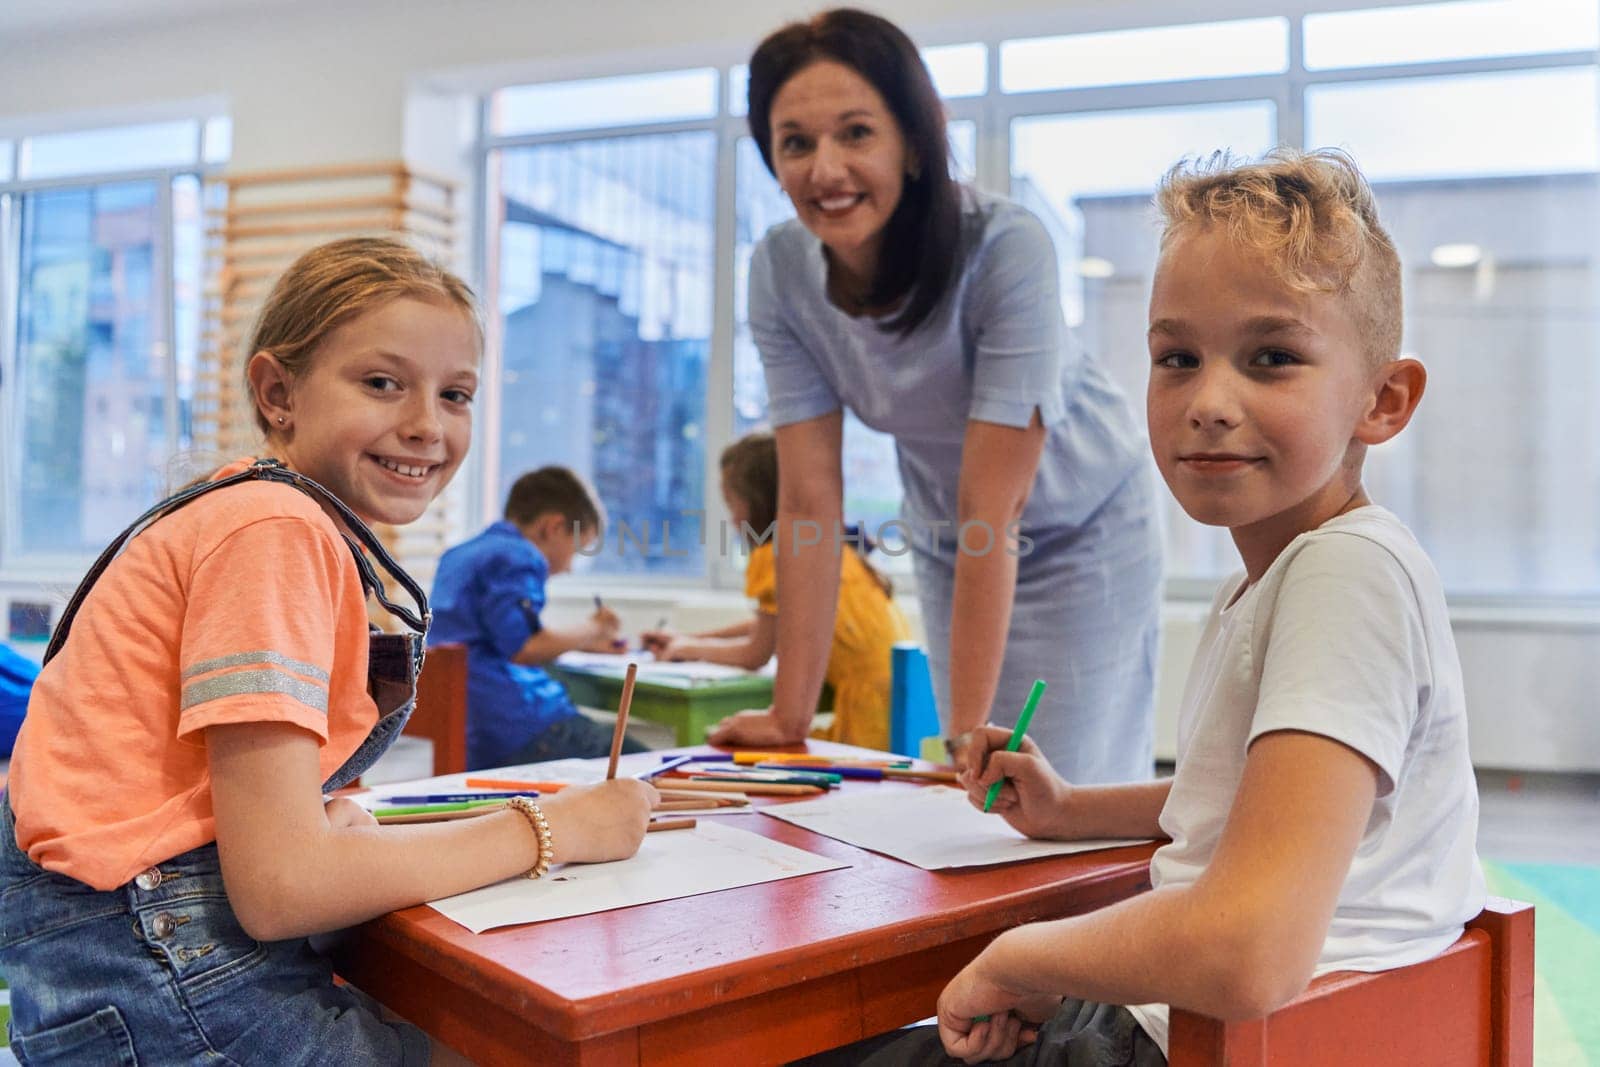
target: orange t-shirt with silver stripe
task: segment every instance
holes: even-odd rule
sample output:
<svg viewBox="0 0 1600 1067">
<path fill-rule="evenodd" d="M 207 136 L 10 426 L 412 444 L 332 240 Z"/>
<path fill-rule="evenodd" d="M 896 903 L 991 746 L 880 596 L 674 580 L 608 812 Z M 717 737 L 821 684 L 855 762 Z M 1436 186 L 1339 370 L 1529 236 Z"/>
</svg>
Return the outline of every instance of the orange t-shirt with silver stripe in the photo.
<svg viewBox="0 0 1600 1067">
<path fill-rule="evenodd" d="M 325 779 L 355 751 L 377 720 L 377 708 L 367 691 L 368 627 L 364 592 L 353 556 L 334 523 L 314 499 L 288 485 L 256 480 L 206 494 L 140 532 L 102 574 L 77 614 L 68 641 L 37 678 L 14 752 L 9 784 L 18 844 L 35 863 L 103 890 L 118 887 L 146 868 L 216 839 L 204 730 L 221 723 L 282 722 L 307 730 L 322 742 L 318 762 Z M 241 459 L 215 475 L 235 474 L 249 463 Z"/>
</svg>

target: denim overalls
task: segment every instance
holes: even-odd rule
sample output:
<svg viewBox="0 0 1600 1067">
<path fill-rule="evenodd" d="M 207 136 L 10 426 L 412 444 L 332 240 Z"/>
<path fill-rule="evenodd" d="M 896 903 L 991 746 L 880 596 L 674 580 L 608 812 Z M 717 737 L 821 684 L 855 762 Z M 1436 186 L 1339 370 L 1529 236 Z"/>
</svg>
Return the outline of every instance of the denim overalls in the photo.
<svg viewBox="0 0 1600 1067">
<path fill-rule="evenodd" d="M 11 986 L 11 1049 L 22 1064 L 153 1065 L 200 1063 L 281 1065 L 308 1064 L 425 1066 L 430 1056 L 427 1036 L 407 1023 L 383 1021 L 371 999 L 347 986 L 334 986 L 330 963 L 304 939 L 259 943 L 241 929 L 225 892 L 214 841 L 151 867 L 117 890 L 101 891 L 35 865 L 17 845 L 10 799 L 0 795 L 0 971 Z M 46 653 L 46 662 L 63 648 L 75 615 L 91 587 L 131 535 L 201 495 L 256 478 L 291 484 L 328 507 L 419 606 L 416 614 L 388 600 L 365 554 L 347 537 L 366 588 L 413 633 L 371 635 L 368 687 L 379 706 L 380 720 L 356 751 L 323 785 L 324 792 L 350 784 L 386 750 L 410 716 L 428 616 L 426 596 L 354 514 L 318 484 L 266 458 L 233 476 L 187 488 L 142 515 L 102 553 L 67 605 Z"/>
</svg>

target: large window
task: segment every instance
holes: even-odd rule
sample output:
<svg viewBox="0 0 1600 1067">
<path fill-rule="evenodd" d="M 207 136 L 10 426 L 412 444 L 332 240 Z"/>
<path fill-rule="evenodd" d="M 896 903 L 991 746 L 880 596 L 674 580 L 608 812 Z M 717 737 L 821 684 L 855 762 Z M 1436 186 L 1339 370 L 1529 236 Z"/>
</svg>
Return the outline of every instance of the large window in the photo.
<svg viewBox="0 0 1600 1067">
<path fill-rule="evenodd" d="M 1220 150 L 1251 157 L 1276 144 L 1347 147 L 1370 176 L 1405 265 L 1405 350 L 1429 365 L 1429 393 L 1413 428 L 1368 460 L 1369 488 L 1418 532 L 1454 595 L 1529 598 L 1600 597 L 1600 358 L 1600 65 L 1600 5 L 1593 0 L 1473 0 L 1330 12 L 1307 0 L 1218 14 L 1208 5 L 1172 5 L 1173 25 L 1134 25 L 934 47 L 924 53 L 946 102 L 957 169 L 979 186 L 1008 193 L 1037 213 L 1057 241 L 1065 316 L 1142 412 L 1147 366 L 1143 328 L 1158 235 L 1149 197 L 1174 161 Z M 699 146 L 694 168 L 652 165 L 627 195 L 675 205 L 642 216 L 695 230 L 673 253 L 675 291 L 697 300 L 699 391 L 668 419 L 620 378 L 551 391 L 598 357 L 538 335 L 505 356 L 506 374 L 533 374 L 541 403 L 560 407 L 560 441 L 536 442 L 538 404 L 508 399 L 503 415 L 496 492 L 521 465 L 566 458 L 601 483 L 614 465 L 653 487 L 648 508 L 641 490 L 601 488 L 614 512 L 644 517 L 697 508 L 718 517 L 713 457 L 733 437 L 766 424 L 765 387 L 745 319 L 747 265 L 756 242 L 792 212 L 745 135 L 743 67 L 582 83 L 613 94 L 600 103 L 578 99 L 572 86 L 516 89 L 517 94 L 559 93 L 560 114 L 500 129 L 491 103 L 485 163 L 502 183 L 512 154 L 566 144 L 681 139 Z M 657 259 L 662 231 L 637 223 L 616 230 L 547 206 L 561 197 L 586 196 L 620 213 L 627 198 L 579 173 L 544 171 L 546 182 L 576 181 L 588 193 L 497 190 L 501 313 L 537 305 L 538 283 L 509 273 L 508 242 L 535 239 L 510 236 L 512 200 Z M 892 442 L 846 420 L 846 509 L 849 519 L 882 520 L 898 509 L 900 492 Z M 1224 533 L 1200 527 L 1167 504 L 1168 572 L 1178 589 L 1207 590 L 1237 559 Z M 596 561 L 599 567 L 718 576 L 717 564 L 695 547 L 687 557 Z M 593 423 L 601 394 L 632 422 L 626 450 Z M 701 185 L 674 200 L 655 190 L 674 175 Z M 688 338 L 688 314 L 674 321 L 673 338 Z"/>
<path fill-rule="evenodd" d="M 198 341 L 203 242 L 199 176 L 208 146 L 226 133 L 226 126 L 188 118 L 138 126 L 64 132 L 0 141 L 0 371 L 0 431 L 3 435 L 5 518 L 0 553 L 3 566 L 77 566 L 170 487 L 168 460 L 189 444 L 189 409 Z"/>
</svg>

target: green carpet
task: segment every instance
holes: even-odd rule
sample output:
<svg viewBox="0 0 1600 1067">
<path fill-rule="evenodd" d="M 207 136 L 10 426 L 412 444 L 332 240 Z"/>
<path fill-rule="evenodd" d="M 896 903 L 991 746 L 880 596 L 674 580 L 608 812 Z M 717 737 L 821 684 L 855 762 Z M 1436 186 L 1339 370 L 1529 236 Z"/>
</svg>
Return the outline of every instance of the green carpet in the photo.
<svg viewBox="0 0 1600 1067">
<path fill-rule="evenodd" d="M 1547 864 L 1517 864 L 1483 861 L 1489 892 L 1531 903 L 1535 906 L 1535 1039 L 1534 1062 L 1538 1067 L 1600 1067 L 1600 867 Z"/>
</svg>

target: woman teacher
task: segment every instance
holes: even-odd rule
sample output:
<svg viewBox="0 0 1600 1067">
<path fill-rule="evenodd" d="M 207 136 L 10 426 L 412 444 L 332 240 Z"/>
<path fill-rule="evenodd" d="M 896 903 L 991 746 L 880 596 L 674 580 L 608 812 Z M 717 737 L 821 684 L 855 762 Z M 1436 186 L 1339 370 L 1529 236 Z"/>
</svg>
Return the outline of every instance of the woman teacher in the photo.
<svg viewBox="0 0 1600 1067">
<path fill-rule="evenodd" d="M 841 437 L 844 408 L 895 440 L 904 492 L 902 527 L 912 556 L 942 727 L 958 764 L 966 733 L 985 722 L 1012 723 L 1035 677 L 1050 685 L 1029 733 L 1067 778 L 1083 783 L 1145 779 L 1151 774 L 1151 716 L 1159 605 L 1160 545 L 1147 447 L 1129 407 L 1100 365 L 1070 343 L 1060 307 L 1055 252 L 1045 227 L 1022 206 L 953 182 L 942 106 L 914 44 L 893 24 L 862 11 L 839 9 L 784 27 L 759 44 L 749 64 L 749 129 L 799 217 L 769 231 L 755 250 L 749 273 L 749 320 L 763 363 L 781 470 L 777 531 L 778 671 L 771 708 L 732 715 L 712 731 L 712 742 L 750 747 L 804 740 L 824 677 L 836 608 L 842 511 Z"/>
</svg>

